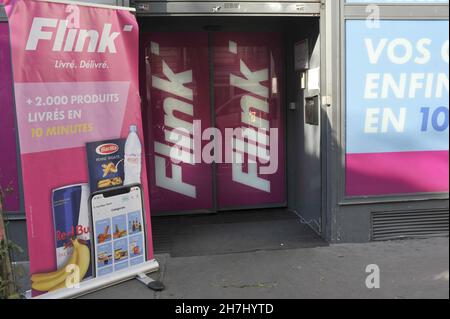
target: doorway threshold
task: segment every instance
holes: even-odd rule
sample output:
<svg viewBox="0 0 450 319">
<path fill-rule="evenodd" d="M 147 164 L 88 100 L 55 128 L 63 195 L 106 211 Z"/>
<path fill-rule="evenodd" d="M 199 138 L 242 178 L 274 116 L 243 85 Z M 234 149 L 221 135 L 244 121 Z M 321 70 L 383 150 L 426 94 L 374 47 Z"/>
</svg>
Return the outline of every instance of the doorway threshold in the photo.
<svg viewBox="0 0 450 319">
<path fill-rule="evenodd" d="M 215 255 L 249 252 L 263 250 L 284 250 L 325 246 L 329 245 L 308 226 L 302 223 L 296 214 L 284 209 L 263 209 L 265 210 L 236 211 L 210 215 L 154 217 L 152 221 L 155 254 L 167 253 L 174 257 L 181 257 Z"/>
</svg>

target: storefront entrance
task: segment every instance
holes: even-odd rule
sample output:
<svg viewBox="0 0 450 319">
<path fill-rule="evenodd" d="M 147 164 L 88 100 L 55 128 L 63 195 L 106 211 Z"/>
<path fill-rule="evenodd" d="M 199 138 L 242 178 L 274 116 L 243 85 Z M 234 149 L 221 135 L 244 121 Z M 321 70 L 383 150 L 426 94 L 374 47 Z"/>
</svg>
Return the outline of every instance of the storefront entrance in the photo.
<svg viewBox="0 0 450 319">
<path fill-rule="evenodd" d="M 230 212 L 269 209 L 291 213 L 320 233 L 321 229 L 321 167 L 320 56 L 319 17 L 182 17 L 144 17 L 140 19 L 141 37 L 141 81 L 145 123 L 152 216 L 190 215 L 203 213 Z"/>
<path fill-rule="evenodd" d="M 148 84 L 150 113 L 147 118 L 151 125 L 151 130 L 149 166 L 155 168 L 151 181 L 152 206 L 156 212 L 231 210 L 243 208 L 286 205 L 285 175 L 284 90 L 284 58 L 281 33 L 200 32 L 166 33 L 145 33 L 146 51 L 146 65 Z"/>
</svg>

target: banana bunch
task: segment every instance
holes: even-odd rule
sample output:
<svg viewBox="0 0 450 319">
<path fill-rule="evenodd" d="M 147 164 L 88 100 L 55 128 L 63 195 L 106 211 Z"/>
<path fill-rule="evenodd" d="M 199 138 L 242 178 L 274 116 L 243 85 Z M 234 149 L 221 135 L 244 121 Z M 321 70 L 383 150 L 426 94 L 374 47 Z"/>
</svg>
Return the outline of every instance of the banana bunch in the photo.
<svg viewBox="0 0 450 319">
<path fill-rule="evenodd" d="M 74 279 L 81 282 L 85 276 L 90 266 L 90 251 L 88 247 L 77 240 L 79 239 L 72 239 L 73 251 L 67 263 L 62 267 L 54 272 L 46 273 L 34 274 L 31 276 L 32 288 L 37 291 L 46 292 L 58 290 L 58 289 L 67 287 L 67 281 L 70 280 L 70 286 L 79 283 L 71 280 L 75 270 L 79 270 L 79 277 Z"/>
</svg>

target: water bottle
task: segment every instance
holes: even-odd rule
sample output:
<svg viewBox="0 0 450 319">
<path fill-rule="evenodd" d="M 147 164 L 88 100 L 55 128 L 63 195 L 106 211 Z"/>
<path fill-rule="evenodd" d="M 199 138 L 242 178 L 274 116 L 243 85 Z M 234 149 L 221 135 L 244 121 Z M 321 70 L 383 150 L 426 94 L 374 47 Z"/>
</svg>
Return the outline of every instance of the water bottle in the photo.
<svg viewBox="0 0 450 319">
<path fill-rule="evenodd" d="M 130 126 L 130 131 L 125 144 L 124 157 L 124 174 L 125 176 L 124 185 L 137 184 L 141 184 L 141 159 L 142 149 L 141 144 L 139 138 L 137 134 L 137 128 L 134 124 Z"/>
</svg>

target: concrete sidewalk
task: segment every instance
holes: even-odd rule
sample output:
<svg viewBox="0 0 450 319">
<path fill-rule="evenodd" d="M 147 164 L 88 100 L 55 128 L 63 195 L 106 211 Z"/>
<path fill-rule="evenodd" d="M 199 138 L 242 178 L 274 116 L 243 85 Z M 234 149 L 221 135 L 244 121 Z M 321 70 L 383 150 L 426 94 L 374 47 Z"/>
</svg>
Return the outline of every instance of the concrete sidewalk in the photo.
<svg viewBox="0 0 450 319">
<path fill-rule="evenodd" d="M 82 298 L 235 298 L 239 299 L 254 298 L 439 298 L 449 298 L 449 238 L 432 238 L 430 239 L 383 242 L 364 244 L 341 244 L 324 247 L 261 251 L 231 254 L 173 258 L 166 254 L 156 256 L 161 267 L 159 272 L 152 275 L 154 279 L 162 280 L 166 286 L 166 290 L 160 293 L 154 293 L 136 280 L 132 280 L 88 295 Z M 365 270 L 368 264 L 377 264 L 380 269 L 380 289 L 369 290 L 365 284 L 367 274 Z"/>
</svg>

